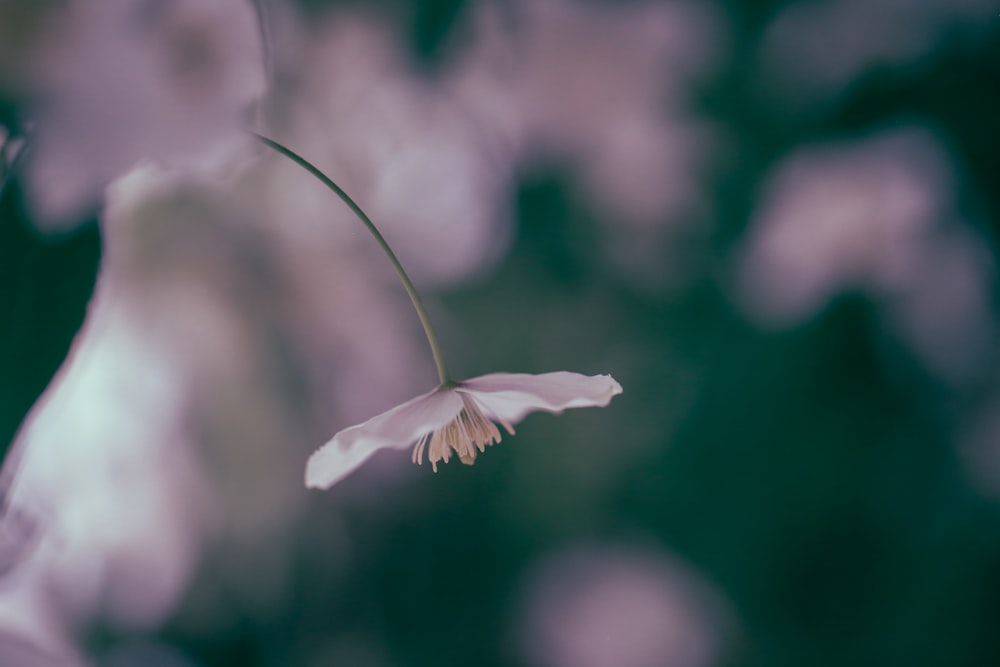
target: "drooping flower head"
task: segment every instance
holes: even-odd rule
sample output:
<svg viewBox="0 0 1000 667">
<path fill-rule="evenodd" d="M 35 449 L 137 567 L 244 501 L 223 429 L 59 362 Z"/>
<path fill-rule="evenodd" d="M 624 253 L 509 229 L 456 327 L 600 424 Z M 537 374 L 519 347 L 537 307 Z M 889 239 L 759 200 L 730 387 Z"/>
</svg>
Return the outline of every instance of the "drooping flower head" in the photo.
<svg viewBox="0 0 1000 667">
<path fill-rule="evenodd" d="M 306 486 L 313 488 L 328 488 L 355 469 L 376 451 L 383 448 L 405 449 L 413 444 L 413 462 L 421 464 L 425 452 L 435 472 L 439 461 L 447 462 L 454 452 L 465 464 L 472 464 L 479 453 L 500 440 L 500 433 L 494 422 L 498 422 L 512 435 L 513 425 L 531 411 L 542 410 L 555 413 L 574 407 L 604 407 L 623 389 L 610 375 L 588 376 L 562 371 L 538 375 L 495 373 L 462 382 L 453 382 L 446 368 L 441 350 L 415 287 L 391 248 L 370 218 L 344 190 L 313 164 L 286 146 L 262 135 L 254 134 L 258 140 L 303 168 L 341 199 L 373 235 L 397 273 L 415 309 L 428 341 L 441 383 L 438 388 L 337 434 L 309 458 L 306 469 Z"/>
<path fill-rule="evenodd" d="M 605 407 L 614 396 L 622 392 L 621 386 L 609 375 L 588 376 L 562 371 L 538 375 L 495 373 L 440 387 L 380 414 L 361 424 L 342 430 L 309 458 L 306 470 L 306 486 L 313 488 L 328 488 L 345 477 L 379 449 L 387 448 L 404 449 L 413 445 L 413 461 L 420 465 L 425 455 L 436 472 L 438 461 L 447 463 L 454 453 L 463 463 L 471 465 L 478 454 L 501 439 L 498 423 L 510 434 L 514 433 L 512 425 L 534 410 L 560 413 L 566 408 Z"/>
</svg>

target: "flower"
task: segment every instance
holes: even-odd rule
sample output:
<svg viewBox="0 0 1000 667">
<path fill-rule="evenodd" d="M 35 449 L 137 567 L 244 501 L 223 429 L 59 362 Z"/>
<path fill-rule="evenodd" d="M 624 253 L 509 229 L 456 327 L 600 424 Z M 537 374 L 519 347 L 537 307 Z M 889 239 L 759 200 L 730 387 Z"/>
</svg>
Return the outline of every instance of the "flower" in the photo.
<svg viewBox="0 0 1000 667">
<path fill-rule="evenodd" d="M 436 473 L 438 461 L 448 462 L 454 452 L 462 462 L 471 465 L 478 454 L 502 438 L 495 421 L 513 436 L 512 425 L 532 411 L 542 410 L 558 414 L 567 408 L 604 407 L 623 389 L 610 375 L 589 376 L 561 371 L 538 375 L 503 373 L 495 373 L 452 384 L 447 384 L 378 415 L 361 424 L 342 430 L 310 457 L 306 469 L 306 486 L 312 488 L 328 488 L 345 477 L 379 449 L 388 448 L 404 449 L 413 445 L 413 461 L 420 465 L 425 454 Z"/>
</svg>

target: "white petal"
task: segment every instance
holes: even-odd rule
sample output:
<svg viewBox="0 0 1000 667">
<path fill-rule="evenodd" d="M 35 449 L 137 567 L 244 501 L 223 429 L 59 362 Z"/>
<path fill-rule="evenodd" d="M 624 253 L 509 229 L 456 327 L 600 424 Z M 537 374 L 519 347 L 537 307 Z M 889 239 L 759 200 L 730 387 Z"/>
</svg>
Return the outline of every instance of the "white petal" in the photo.
<svg viewBox="0 0 1000 667">
<path fill-rule="evenodd" d="M 462 410 L 463 404 L 460 396 L 452 390 L 435 390 L 393 408 L 362 423 L 340 431 L 327 443 L 311 455 L 306 466 L 306 486 L 312 488 L 328 488 L 354 470 L 377 450 L 384 448 L 396 448 L 403 449 L 413 444 L 417 438 L 450 422 Z"/>
<path fill-rule="evenodd" d="M 614 396 L 622 392 L 621 386 L 609 375 L 587 376 L 571 372 L 559 371 L 539 375 L 525 374 L 497 373 L 481 376 L 461 383 L 457 390 L 472 394 L 476 400 L 496 417 L 511 422 L 517 422 L 530 412 L 540 410 L 557 413 L 569 408 L 606 406 Z"/>
</svg>

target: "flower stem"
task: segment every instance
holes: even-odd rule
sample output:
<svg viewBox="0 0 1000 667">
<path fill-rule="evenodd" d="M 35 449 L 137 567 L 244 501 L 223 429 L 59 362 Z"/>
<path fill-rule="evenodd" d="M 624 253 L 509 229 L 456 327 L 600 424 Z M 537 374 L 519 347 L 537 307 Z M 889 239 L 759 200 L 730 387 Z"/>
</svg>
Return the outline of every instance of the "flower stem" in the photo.
<svg viewBox="0 0 1000 667">
<path fill-rule="evenodd" d="M 400 279 L 415 309 L 429 344 L 442 386 L 453 383 L 445 365 L 442 352 L 430 323 L 428 315 L 414 286 L 395 254 L 373 222 L 346 192 L 320 170 L 307 160 L 282 144 L 254 132 L 250 132 L 257 140 L 298 164 L 321 182 L 341 199 L 368 229 L 387 256 Z"/>
</svg>

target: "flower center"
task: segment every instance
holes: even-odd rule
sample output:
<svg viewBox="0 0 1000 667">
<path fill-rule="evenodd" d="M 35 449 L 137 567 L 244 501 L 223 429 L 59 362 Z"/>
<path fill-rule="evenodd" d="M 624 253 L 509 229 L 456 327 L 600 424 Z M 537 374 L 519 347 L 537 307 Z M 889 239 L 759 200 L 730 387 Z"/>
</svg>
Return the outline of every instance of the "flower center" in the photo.
<svg viewBox="0 0 1000 667">
<path fill-rule="evenodd" d="M 463 408 L 455 418 L 443 427 L 422 436 L 414 447 L 412 459 L 414 463 L 421 465 L 424 451 L 427 450 L 427 458 L 436 473 L 438 461 L 448 462 L 454 450 L 461 462 L 472 466 L 479 452 L 484 452 L 486 447 L 500 441 L 502 436 L 495 424 L 485 416 L 473 398 L 464 393 L 460 393 L 463 403 Z M 513 435 L 514 431 L 510 424 L 503 420 L 498 420 L 509 434 Z"/>
</svg>

